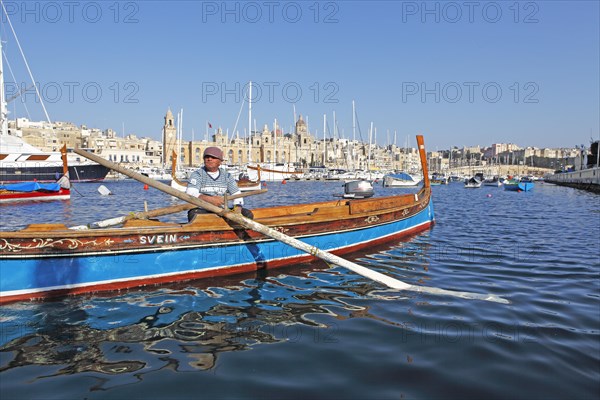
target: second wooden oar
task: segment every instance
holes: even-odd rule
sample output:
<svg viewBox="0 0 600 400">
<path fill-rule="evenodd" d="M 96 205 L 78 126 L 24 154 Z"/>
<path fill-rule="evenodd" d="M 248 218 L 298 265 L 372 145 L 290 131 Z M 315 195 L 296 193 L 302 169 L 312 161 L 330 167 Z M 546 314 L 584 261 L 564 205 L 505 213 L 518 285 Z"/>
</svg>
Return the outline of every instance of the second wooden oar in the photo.
<svg viewBox="0 0 600 400">
<path fill-rule="evenodd" d="M 104 228 L 121 224 L 131 219 L 144 219 L 173 214 L 191 209 L 198 206 L 188 203 L 176 205 L 162 208 L 150 211 L 144 212 L 131 213 L 125 216 L 117 217 L 91 223 L 87 225 L 82 225 L 70 227 L 69 229 L 76 230 L 82 230 Z M 230 196 L 227 199 L 232 200 L 237 198 L 260 194 L 267 192 L 267 189 L 261 189 L 259 190 L 246 192 Z"/>
<path fill-rule="evenodd" d="M 80 155 L 116 171 L 171 195 L 205 209 L 257 232 L 328 262 L 348 269 L 356 273 L 394 289 L 420 292 L 439 295 L 445 295 L 469 299 L 476 299 L 508 304 L 509 301 L 498 296 L 490 294 L 483 294 L 455 291 L 429 287 L 411 285 L 354 263 L 328 252 L 319 249 L 294 238 L 244 217 L 240 214 L 215 206 L 205 201 L 182 192 L 167 185 L 135 172 L 93 154 L 79 149 L 74 149 L 76 153 Z"/>
</svg>

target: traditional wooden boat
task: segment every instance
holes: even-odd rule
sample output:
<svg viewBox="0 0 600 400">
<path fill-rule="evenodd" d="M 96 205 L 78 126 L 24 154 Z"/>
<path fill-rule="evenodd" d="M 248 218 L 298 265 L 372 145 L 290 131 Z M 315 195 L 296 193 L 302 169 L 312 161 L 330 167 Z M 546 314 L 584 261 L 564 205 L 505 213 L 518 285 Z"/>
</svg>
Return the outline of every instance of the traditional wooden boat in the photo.
<svg viewBox="0 0 600 400">
<path fill-rule="evenodd" d="M 185 182 L 181 180 L 177 177 L 177 154 L 174 150 L 172 153 L 171 176 L 171 180 L 170 185 L 171 187 L 180 191 L 185 192 L 187 188 L 187 182 Z"/>
<path fill-rule="evenodd" d="M 37 181 L 33 181 L 16 183 L 0 185 L 0 203 L 31 201 L 65 200 L 70 198 L 70 185 L 67 161 L 67 150 L 65 145 L 61 150 L 62 163 L 63 163 L 62 175 L 55 183 L 44 183 Z"/>
<path fill-rule="evenodd" d="M 245 192 L 259 190 L 262 188 L 262 183 L 260 180 L 256 181 L 252 180 L 246 176 L 241 176 L 237 181 L 238 187 L 240 191 Z"/>
<path fill-rule="evenodd" d="M 259 166 L 257 169 L 257 175 L 256 179 L 252 179 L 246 174 L 242 173 L 237 179 L 238 188 L 243 192 L 254 191 L 262 189 L 261 173 L 261 169 Z"/>
<path fill-rule="evenodd" d="M 390 241 L 427 229 L 435 222 L 427 169 L 424 146 L 419 135 L 421 160 L 425 179 L 423 186 L 418 193 L 377 198 L 359 199 L 337 199 L 333 201 L 254 209 L 254 221 L 245 219 L 241 215 L 223 210 L 219 214 L 203 214 L 186 224 L 171 223 L 142 219 L 129 219 L 120 227 L 78 230 L 71 229 L 61 224 L 33 224 L 20 231 L 0 233 L 0 303 L 27 299 L 121 289 L 161 283 L 233 274 L 311 261 L 317 257 L 322 258 L 322 250 L 337 254 L 342 254 Z M 201 201 L 157 182 L 161 189 L 191 203 Z M 282 242 L 278 235 L 289 239 L 294 242 Z M 400 282 L 403 289 L 413 286 Z M 116 170 L 123 169 L 114 164 Z"/>
</svg>

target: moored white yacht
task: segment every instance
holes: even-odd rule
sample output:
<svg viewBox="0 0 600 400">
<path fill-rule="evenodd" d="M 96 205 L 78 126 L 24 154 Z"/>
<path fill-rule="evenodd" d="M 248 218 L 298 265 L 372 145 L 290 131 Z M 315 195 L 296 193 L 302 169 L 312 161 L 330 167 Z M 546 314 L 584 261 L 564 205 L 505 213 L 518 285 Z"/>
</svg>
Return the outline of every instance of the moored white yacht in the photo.
<svg viewBox="0 0 600 400">
<path fill-rule="evenodd" d="M 0 182 L 4 183 L 36 181 L 41 182 L 54 182 L 63 175 L 63 163 L 60 152 L 45 152 L 25 142 L 18 133 L 9 131 L 8 126 L 8 115 L 4 87 L 4 72 L 2 58 L 0 56 Z M 109 171 L 106 167 L 82 158 L 78 155 L 72 153 L 67 155 L 68 170 L 71 182 L 94 181 L 104 179 Z M 8 15 L 2 14 L 2 18 L 10 19 Z M 0 39 L 0 54 L 2 54 L 2 43 Z"/>
</svg>

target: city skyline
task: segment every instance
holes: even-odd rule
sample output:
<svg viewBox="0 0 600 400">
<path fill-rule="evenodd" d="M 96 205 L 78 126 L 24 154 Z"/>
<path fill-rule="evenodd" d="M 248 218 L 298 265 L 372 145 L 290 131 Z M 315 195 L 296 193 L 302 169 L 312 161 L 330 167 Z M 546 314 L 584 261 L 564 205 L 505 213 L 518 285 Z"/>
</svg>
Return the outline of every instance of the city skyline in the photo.
<svg viewBox="0 0 600 400">
<path fill-rule="evenodd" d="M 414 146 L 414 134 L 425 134 L 428 150 L 511 142 L 523 147 L 574 147 L 598 138 L 599 126 L 598 2 L 313 2 L 155 2 L 4 2 L 51 119 L 159 139 L 167 107 L 175 114 L 183 109 L 184 141 L 203 139 L 209 124 L 235 135 L 234 126 L 243 138 L 249 126 L 245 98 L 249 81 L 253 81 L 253 118 L 259 131 L 265 123 L 272 128 L 275 118 L 284 131 L 293 130 L 294 120 L 302 113 L 312 134 L 323 138 L 323 113 L 327 119 L 327 138 L 331 138 L 335 111 L 339 136 L 353 139 L 352 100 L 356 105 L 356 139 L 367 143 L 371 121 L 376 128 L 378 145 L 392 142 L 395 134 L 397 146 Z M 7 99 L 22 94 L 9 102 L 10 118 L 46 119 L 35 100 L 26 66 L 20 64 L 18 51 L 5 16 L 1 17 Z"/>
</svg>

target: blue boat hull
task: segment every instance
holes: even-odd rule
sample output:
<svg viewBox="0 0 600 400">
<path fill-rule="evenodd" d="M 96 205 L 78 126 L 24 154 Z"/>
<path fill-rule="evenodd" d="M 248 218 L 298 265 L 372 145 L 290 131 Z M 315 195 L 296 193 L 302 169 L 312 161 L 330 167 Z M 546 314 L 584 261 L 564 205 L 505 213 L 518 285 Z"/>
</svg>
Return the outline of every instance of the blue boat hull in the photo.
<svg viewBox="0 0 600 400">
<path fill-rule="evenodd" d="M 504 185 L 504 189 L 510 191 L 523 191 L 527 192 L 532 190 L 534 186 L 534 182 L 526 182 L 510 183 L 506 183 L 505 181 Z"/>
<path fill-rule="evenodd" d="M 43 254 L 33 257 L 14 254 L 0 256 L 0 303 L 14 300 L 46 297 L 50 295 L 59 295 L 111 290 L 212 276 L 228 275 L 287 265 L 300 262 L 314 260 L 314 257 L 280 242 L 270 239 L 251 240 L 214 244 L 207 243 L 184 246 L 169 246 L 169 235 L 163 235 L 161 239 L 165 244 L 164 248 L 142 249 L 113 249 L 109 252 L 103 251 L 81 254 Z M 406 218 L 385 223 L 315 235 L 296 236 L 300 240 L 324 250 L 339 254 L 362 249 L 427 229 L 434 221 L 433 205 L 429 202 L 417 213 Z M 10 243 L 0 238 L 0 250 L 6 251 Z"/>
<path fill-rule="evenodd" d="M 532 190 L 534 186 L 534 183 L 532 182 L 520 182 L 518 185 L 519 189 L 526 192 Z"/>
</svg>

